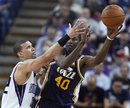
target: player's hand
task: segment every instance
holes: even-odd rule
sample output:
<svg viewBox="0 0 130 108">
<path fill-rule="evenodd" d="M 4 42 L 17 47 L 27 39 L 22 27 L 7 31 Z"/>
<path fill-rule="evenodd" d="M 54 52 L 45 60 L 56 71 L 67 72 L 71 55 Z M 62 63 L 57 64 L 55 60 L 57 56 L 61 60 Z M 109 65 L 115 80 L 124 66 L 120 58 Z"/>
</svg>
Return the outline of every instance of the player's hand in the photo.
<svg viewBox="0 0 130 108">
<path fill-rule="evenodd" d="M 120 34 L 120 31 L 122 27 L 122 24 L 120 27 L 108 28 L 107 29 L 107 34 L 110 39 L 114 39 L 116 36 Z"/>
<path fill-rule="evenodd" d="M 80 43 L 81 41 L 84 45 L 85 44 L 89 41 L 90 37 L 91 34 L 89 28 L 90 30 L 90 26 L 88 26 L 84 35 L 80 35 Z"/>
<path fill-rule="evenodd" d="M 69 25 L 69 29 L 67 34 L 71 37 L 70 38 L 78 37 L 76 36 L 85 34 L 87 26 L 86 28 L 86 26 L 85 21 L 84 21 L 80 19 L 78 19 L 75 23 L 73 27 L 72 28 L 70 23 Z"/>
</svg>

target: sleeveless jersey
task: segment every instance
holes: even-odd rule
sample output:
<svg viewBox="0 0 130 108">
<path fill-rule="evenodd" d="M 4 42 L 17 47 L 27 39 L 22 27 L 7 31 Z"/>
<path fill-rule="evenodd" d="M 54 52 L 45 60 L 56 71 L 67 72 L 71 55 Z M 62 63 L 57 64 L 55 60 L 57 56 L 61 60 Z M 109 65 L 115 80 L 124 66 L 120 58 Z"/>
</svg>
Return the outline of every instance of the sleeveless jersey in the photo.
<svg viewBox="0 0 130 108">
<path fill-rule="evenodd" d="M 51 63 L 49 68 L 47 72 L 48 78 L 47 77 L 48 81 L 46 83 L 41 95 L 42 98 L 41 99 L 39 104 L 39 108 L 48 108 L 47 103 L 49 102 L 51 106 L 49 107 L 52 108 L 66 108 L 70 107 L 77 101 L 80 88 L 81 83 L 83 79 L 83 77 L 80 72 L 79 62 L 82 57 L 79 59 L 69 67 L 66 70 L 59 67 L 57 63 L 56 65 L 56 62 Z M 56 107 L 51 107 L 52 105 Z"/>
<path fill-rule="evenodd" d="M 19 63 L 17 63 L 15 67 L 14 67 L 9 79 L 9 80 L 5 88 L 5 90 L 3 94 L 2 101 L 2 103 L 1 108 L 30 108 L 30 106 L 31 102 L 36 90 L 36 80 L 34 72 L 32 72 L 28 80 L 22 85 L 18 85 L 14 79 L 14 74 L 16 70 L 18 64 L 21 63 L 20 61 Z"/>
</svg>

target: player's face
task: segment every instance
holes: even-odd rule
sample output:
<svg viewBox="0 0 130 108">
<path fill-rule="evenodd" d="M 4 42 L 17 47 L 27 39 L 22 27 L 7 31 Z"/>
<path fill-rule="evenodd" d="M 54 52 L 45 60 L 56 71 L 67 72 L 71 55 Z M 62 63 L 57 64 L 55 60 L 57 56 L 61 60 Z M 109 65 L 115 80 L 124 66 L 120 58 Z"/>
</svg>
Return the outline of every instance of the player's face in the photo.
<svg viewBox="0 0 130 108">
<path fill-rule="evenodd" d="M 79 41 L 78 37 L 76 37 L 74 38 L 69 40 L 66 45 L 66 49 L 68 52 L 72 52 L 75 48 L 77 45 Z"/>
<path fill-rule="evenodd" d="M 33 47 L 31 42 L 27 41 L 25 43 L 21 44 L 22 49 L 21 49 L 20 53 L 21 51 L 22 57 L 22 58 L 27 59 L 31 59 L 36 57 L 35 51 L 34 47 Z"/>
</svg>

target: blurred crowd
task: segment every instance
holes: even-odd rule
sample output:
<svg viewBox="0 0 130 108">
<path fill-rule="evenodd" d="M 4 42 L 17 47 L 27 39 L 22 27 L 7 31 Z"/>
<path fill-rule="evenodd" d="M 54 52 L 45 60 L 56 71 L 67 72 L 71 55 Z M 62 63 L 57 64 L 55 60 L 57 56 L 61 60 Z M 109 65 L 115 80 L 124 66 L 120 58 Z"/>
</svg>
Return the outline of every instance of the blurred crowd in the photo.
<svg viewBox="0 0 130 108">
<path fill-rule="evenodd" d="M 126 106 L 125 108 L 130 108 L 129 104 L 126 103 L 130 103 L 130 48 L 130 0 L 59 0 L 59 2 L 55 8 L 53 10 L 47 22 L 43 27 L 41 31 L 41 36 L 38 40 L 36 46 L 36 50 L 37 56 L 41 55 L 43 53 L 61 37 L 64 36 L 68 29 L 69 23 L 73 24 L 73 23 L 77 18 L 82 17 L 87 20 L 87 21 L 90 26 L 91 32 L 92 30 L 90 41 L 84 47 L 82 54 L 93 55 L 97 54 L 97 53 L 101 48 L 106 37 L 107 33 L 107 29 L 103 24 L 101 20 L 101 13 L 105 6 L 109 4 L 117 4 L 123 8 L 125 12 L 126 16 L 125 21 L 124 20 L 122 31 L 118 37 L 112 42 L 111 47 L 103 63 L 99 65 L 94 68 L 87 70 L 80 90 L 79 99 L 75 106 L 77 108 L 124 108 L 123 104 L 127 105 Z"/>
<path fill-rule="evenodd" d="M 0 43 L 4 40 L 7 33 L 8 33 L 9 29 L 13 22 L 18 12 L 22 5 L 22 2 L 25 0 L 0 0 Z"/>
</svg>

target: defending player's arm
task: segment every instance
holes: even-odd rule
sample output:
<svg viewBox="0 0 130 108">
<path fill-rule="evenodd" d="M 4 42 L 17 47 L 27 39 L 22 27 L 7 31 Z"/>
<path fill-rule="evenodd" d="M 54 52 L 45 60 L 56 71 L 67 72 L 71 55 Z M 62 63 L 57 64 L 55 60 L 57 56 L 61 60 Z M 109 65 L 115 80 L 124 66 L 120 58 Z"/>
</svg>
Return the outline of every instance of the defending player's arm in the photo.
<svg viewBox="0 0 130 108">
<path fill-rule="evenodd" d="M 75 23 L 73 27 L 69 30 L 68 35 L 67 35 L 62 38 L 55 44 L 47 50 L 44 54 L 39 57 L 38 58 L 25 60 L 24 62 L 19 65 L 18 65 L 17 69 L 18 71 L 22 71 L 26 73 L 28 73 L 32 71 L 34 71 L 40 68 L 45 65 L 49 62 L 53 60 L 56 55 L 61 51 L 63 47 L 69 39 L 79 35 L 79 34 L 83 34 L 84 33 L 86 29 L 83 22 L 81 21 L 77 21 L 79 22 Z"/>
<path fill-rule="evenodd" d="M 84 65 L 85 68 L 93 67 L 101 63 L 104 59 L 109 49 L 110 45 L 112 41 L 120 32 L 119 33 L 120 28 L 118 29 L 119 28 L 111 29 L 108 28 L 108 34 L 107 39 L 106 39 L 104 44 L 100 51 L 99 52 L 95 57 L 90 56 L 86 56 L 82 59 L 80 63 L 82 67 Z"/>
<path fill-rule="evenodd" d="M 79 36 L 79 39 L 80 41 L 75 49 L 67 56 L 63 55 L 63 53 L 56 56 L 55 59 L 58 65 L 62 68 L 66 69 L 68 67 L 75 61 L 82 50 L 85 43 L 88 42 L 88 41 L 90 37 L 90 35 L 89 26 L 86 31 L 86 36 L 81 35 L 83 36 Z"/>
</svg>

